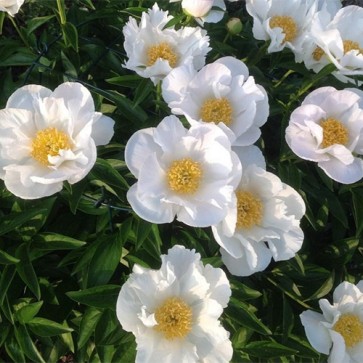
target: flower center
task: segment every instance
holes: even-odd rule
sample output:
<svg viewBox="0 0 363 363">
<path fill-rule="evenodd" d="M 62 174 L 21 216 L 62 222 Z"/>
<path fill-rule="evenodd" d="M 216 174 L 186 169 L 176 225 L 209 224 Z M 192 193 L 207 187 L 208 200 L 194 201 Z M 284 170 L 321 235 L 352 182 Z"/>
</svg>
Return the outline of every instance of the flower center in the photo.
<svg viewBox="0 0 363 363">
<path fill-rule="evenodd" d="M 325 53 L 322 48 L 318 47 L 316 47 L 312 54 L 313 59 L 316 61 L 320 61 L 320 60 Z"/>
<path fill-rule="evenodd" d="M 172 297 L 165 300 L 163 304 L 156 309 L 155 314 L 155 318 L 158 324 L 153 328 L 155 329 L 163 334 L 165 338 L 169 340 L 173 340 L 177 338 L 183 338 L 188 335 L 192 328 L 192 310 L 188 304 L 180 298 L 176 297 Z"/>
<path fill-rule="evenodd" d="M 263 214 L 263 205 L 260 199 L 251 193 L 247 191 L 238 190 L 236 193 L 237 199 L 237 222 L 236 227 L 239 229 L 248 229 L 252 227 L 261 223 Z"/>
<path fill-rule="evenodd" d="M 219 122 L 223 122 L 227 125 L 231 124 L 232 120 L 232 114 L 233 110 L 231 105 L 229 101 L 225 98 L 215 99 L 211 98 L 206 100 L 203 104 L 200 110 L 200 118 L 205 122 L 213 122 L 217 123 Z"/>
<path fill-rule="evenodd" d="M 59 150 L 64 150 L 71 149 L 72 145 L 68 135 L 64 132 L 52 127 L 47 128 L 37 132 L 35 137 L 32 142 L 32 147 L 31 156 L 36 160 L 42 164 L 46 166 L 50 165 L 48 160 L 48 156 L 55 156 L 59 155 Z"/>
<path fill-rule="evenodd" d="M 275 16 L 270 19 L 270 28 L 274 28 L 278 27 L 282 29 L 282 30 L 285 35 L 284 42 L 289 41 L 289 42 L 293 41 L 296 37 L 298 32 L 297 26 L 294 20 L 294 19 L 289 16 Z"/>
<path fill-rule="evenodd" d="M 167 172 L 168 185 L 171 190 L 178 193 L 185 194 L 193 194 L 198 190 L 202 176 L 202 169 L 200 163 L 196 162 L 189 158 L 185 158 L 183 159 L 177 160 L 172 163 Z"/>
<path fill-rule="evenodd" d="M 360 48 L 359 43 L 354 41 L 348 40 L 344 40 L 343 43 L 344 54 L 352 50 L 358 50 L 359 53 L 362 53 L 362 49 Z"/>
<path fill-rule="evenodd" d="M 337 332 L 343 336 L 345 343 L 348 348 L 352 348 L 357 344 L 363 341 L 363 324 L 357 315 L 351 314 L 343 314 L 336 323 L 332 329 Z"/>
<path fill-rule="evenodd" d="M 169 63 L 170 67 L 174 68 L 177 64 L 178 60 L 178 56 L 176 53 L 168 43 L 164 42 L 157 44 L 149 47 L 147 51 L 147 66 L 151 66 L 159 59 L 167 60 Z"/>
<path fill-rule="evenodd" d="M 348 140 L 348 131 L 346 127 L 339 121 L 333 118 L 328 118 L 320 122 L 320 125 L 323 129 L 323 136 L 322 147 L 325 148 L 330 146 L 334 144 L 339 144 L 343 145 L 347 144 Z"/>
</svg>

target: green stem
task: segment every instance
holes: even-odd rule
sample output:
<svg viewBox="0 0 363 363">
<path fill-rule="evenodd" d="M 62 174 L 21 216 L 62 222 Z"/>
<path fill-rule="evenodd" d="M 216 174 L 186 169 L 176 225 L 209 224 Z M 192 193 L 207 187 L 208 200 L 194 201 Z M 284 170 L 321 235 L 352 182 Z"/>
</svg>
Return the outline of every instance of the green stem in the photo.
<svg viewBox="0 0 363 363">
<path fill-rule="evenodd" d="M 12 16 L 8 15 L 8 17 L 12 23 L 19 36 L 23 42 L 26 46 L 26 47 L 30 48 L 29 42 L 28 41 L 23 35 L 21 31 L 17 25 L 14 18 Z"/>
<path fill-rule="evenodd" d="M 62 25 L 66 24 L 67 20 L 66 21 L 65 7 L 64 0 L 57 0 L 57 5 L 60 18 L 61 25 Z"/>
</svg>

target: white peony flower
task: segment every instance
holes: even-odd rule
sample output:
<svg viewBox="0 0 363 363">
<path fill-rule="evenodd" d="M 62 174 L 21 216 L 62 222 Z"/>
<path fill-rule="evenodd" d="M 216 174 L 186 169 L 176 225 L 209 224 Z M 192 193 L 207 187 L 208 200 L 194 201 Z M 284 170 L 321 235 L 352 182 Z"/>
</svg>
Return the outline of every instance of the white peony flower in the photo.
<svg viewBox="0 0 363 363">
<path fill-rule="evenodd" d="M 5 12 L 6 12 L 10 15 L 13 16 L 17 13 L 24 2 L 24 0 L 0 0 L 0 11 Z"/>
<path fill-rule="evenodd" d="M 198 27 L 183 27 L 176 31 L 173 27 L 163 28 L 173 17 L 168 15 L 168 11 L 161 11 L 156 3 L 148 12 L 143 13 L 139 25 L 135 19 L 130 17 L 128 23 L 124 26 L 123 31 L 125 38 L 124 47 L 129 59 L 125 62 L 124 67 L 134 71 L 142 77 L 151 79 L 155 84 L 162 79 L 174 68 L 190 62 L 195 69 L 200 69 L 205 63 L 205 57 L 209 50 L 209 38 L 206 34 L 206 31 Z"/>
<path fill-rule="evenodd" d="M 286 47 L 290 48 L 295 53 L 301 53 L 302 49 L 302 44 L 310 27 L 312 17 L 316 11 L 317 4 L 315 0 L 246 0 L 246 7 L 247 11 L 253 18 L 253 34 L 256 39 L 265 41 L 270 40 L 268 48 L 269 53 L 280 51 Z"/>
<path fill-rule="evenodd" d="M 231 273 L 238 276 L 248 276 L 256 272 L 263 271 L 269 264 L 272 258 L 276 261 L 291 259 L 302 246 L 304 235 L 299 225 L 301 219 L 305 212 L 305 205 L 301 197 L 293 188 L 282 182 L 278 177 L 264 169 L 264 161 L 255 150 L 250 150 L 248 158 L 244 157 L 242 178 L 235 192 L 234 200 L 231 204 L 226 218 L 220 223 L 212 227 L 213 234 L 221 249 L 222 260 Z M 250 157 L 250 164 L 246 164 Z"/>
<path fill-rule="evenodd" d="M 137 350 L 136 363 L 152 363 L 156 362 L 171 363 L 187 363 L 229 362 L 232 357 L 233 352 L 228 332 L 223 328 L 218 320 L 228 303 L 231 293 L 229 283 L 223 270 L 208 265 L 204 266 L 200 260 L 200 255 L 193 250 L 188 250 L 181 246 L 177 245 L 168 250 L 168 255 L 161 255 L 162 262 L 160 270 L 151 270 L 135 265 L 132 273 L 121 289 L 117 302 L 116 310 L 118 318 L 124 330 L 131 332 L 136 336 Z"/>
<path fill-rule="evenodd" d="M 175 217 L 186 224 L 197 227 L 206 227 L 219 222 L 224 218 L 227 212 L 227 205 L 231 201 L 233 190 L 238 183 L 241 175 L 241 166 L 237 156 L 231 149 L 230 141 L 222 130 L 213 124 L 198 125 L 186 130 L 176 116 L 170 116 L 163 119 L 156 128 L 150 128 L 137 131 L 128 141 L 125 151 L 125 160 L 128 167 L 138 180 L 128 191 L 127 198 L 134 211 L 142 218 L 153 223 L 171 223 Z"/>
<path fill-rule="evenodd" d="M 336 90 L 332 87 L 322 87 L 310 93 L 298 108 L 292 112 L 286 132 L 286 141 L 296 155 L 303 159 L 317 162 L 319 167 L 331 178 L 341 183 L 347 184 L 356 182 L 363 177 L 363 161 L 355 154 L 363 154 L 363 92 L 357 89 Z"/>
<path fill-rule="evenodd" d="M 162 95 L 174 114 L 185 115 L 191 126 L 203 123 L 214 123 L 218 124 L 231 135 L 231 142 L 235 145 L 245 146 L 253 144 L 260 136 L 260 127 L 266 122 L 269 112 L 268 98 L 266 92 L 262 86 L 255 84 L 254 78 L 249 75 L 248 69 L 243 62 L 232 57 L 223 57 L 212 63 L 205 66 L 198 72 L 188 65 L 174 69 L 164 80 L 162 86 Z"/>
<path fill-rule="evenodd" d="M 220 21 L 223 17 L 225 13 L 226 7 L 224 1 L 225 0 L 175 0 L 170 0 L 170 2 L 181 2 L 181 6 L 185 13 L 195 18 L 198 23 L 203 26 L 204 22 L 211 23 L 216 23 Z"/>
<path fill-rule="evenodd" d="M 89 91 L 79 83 L 64 83 L 52 91 L 47 88 L 37 85 L 30 85 L 20 88 L 10 96 L 5 109 L 0 110 L 0 178 L 4 180 L 6 188 L 14 194 L 24 199 L 34 199 L 51 195 L 61 190 L 64 181 L 74 184 L 84 178 L 93 166 L 96 160 L 96 146 L 107 144 L 113 135 L 113 120 L 95 111 L 92 97 Z"/>
<path fill-rule="evenodd" d="M 363 279 L 356 285 L 348 282 L 344 282 L 337 286 L 333 294 L 333 305 L 326 299 L 319 300 L 320 308 L 323 314 L 308 310 L 303 312 L 300 316 L 301 321 L 305 329 L 305 332 L 310 343 L 317 351 L 330 356 L 327 363 L 361 363 L 363 356 Z"/>
<path fill-rule="evenodd" d="M 332 74 L 343 82 L 355 82 L 352 76 L 359 75 L 363 75 L 363 8 L 351 5 L 340 9 L 335 14 L 328 11 L 319 11 L 313 20 L 309 36 L 304 44 L 301 56 L 307 68 L 312 69 L 317 72 L 327 64 L 332 63 L 336 66 L 337 70 Z"/>
</svg>

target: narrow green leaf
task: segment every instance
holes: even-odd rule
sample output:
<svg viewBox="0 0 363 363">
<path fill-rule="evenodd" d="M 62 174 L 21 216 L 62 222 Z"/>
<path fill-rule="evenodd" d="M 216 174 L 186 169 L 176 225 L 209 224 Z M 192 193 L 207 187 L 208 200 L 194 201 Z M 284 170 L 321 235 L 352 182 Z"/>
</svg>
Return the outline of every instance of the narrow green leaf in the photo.
<svg viewBox="0 0 363 363">
<path fill-rule="evenodd" d="M 119 232 L 112 234 L 103 238 L 96 251 L 89 265 L 88 275 L 87 282 L 87 286 L 103 285 L 108 283 L 115 271 L 120 262 L 122 251 L 122 243 Z"/>
<path fill-rule="evenodd" d="M 0 250 L 0 264 L 1 264 L 5 265 L 18 263 L 20 260 L 10 255 L 4 251 Z"/>
<path fill-rule="evenodd" d="M 271 330 L 260 321 L 256 316 L 256 315 L 249 310 L 247 305 L 240 301 L 234 298 L 230 298 L 230 304 L 228 308 L 228 316 L 243 326 L 251 329 L 261 334 L 266 335 L 272 334 Z"/>
<path fill-rule="evenodd" d="M 9 265 L 5 266 L 1 274 L 0 283 L 0 305 L 4 304 L 3 303 L 8 290 L 12 282 L 16 272 L 16 267 L 13 265 Z"/>
<path fill-rule="evenodd" d="M 362 234 L 363 228 L 363 191 L 357 188 L 353 189 L 352 190 L 352 198 L 353 204 L 354 210 L 353 208 L 354 213 L 353 214 L 356 227 L 356 236 L 360 236 Z"/>
<path fill-rule="evenodd" d="M 47 337 L 59 335 L 64 333 L 68 333 L 73 331 L 73 329 L 64 326 L 54 321 L 47 319 L 39 317 L 35 317 L 30 321 L 27 324 L 32 331 L 37 335 L 43 337 Z"/>
<path fill-rule="evenodd" d="M 47 210 L 45 209 L 36 209 L 36 208 L 32 210 L 28 210 L 21 212 L 19 212 L 11 213 L 1 218 L 0 227 L 0 235 L 3 235 L 11 231 L 29 221 L 36 216 L 47 212 Z"/>
<path fill-rule="evenodd" d="M 22 350 L 14 336 L 15 335 L 10 335 L 5 343 L 5 350 L 6 352 L 12 360 L 14 362 L 20 363 L 24 363 L 26 362 L 25 357 Z"/>
<path fill-rule="evenodd" d="M 35 272 L 29 257 L 29 246 L 24 243 L 17 248 L 16 253 L 16 257 L 22 260 L 16 264 L 16 269 L 18 274 L 24 282 L 26 284 L 36 297 L 39 301 L 41 295 L 38 278 Z"/>
<path fill-rule="evenodd" d="M 16 316 L 18 320 L 21 324 L 25 324 L 32 320 L 38 313 L 43 304 L 43 300 L 38 302 L 34 303 L 23 306 L 23 307 L 16 311 Z"/>
<path fill-rule="evenodd" d="M 38 28 L 49 21 L 51 19 L 55 17 L 55 15 L 47 15 L 49 16 L 35 17 L 33 18 L 28 20 L 27 23 L 26 32 L 28 36 Z"/>
<path fill-rule="evenodd" d="M 271 341 L 257 341 L 247 344 L 242 350 L 255 357 L 262 358 L 270 358 L 293 355 L 297 353 L 297 350 L 288 347 L 278 343 Z"/>
<path fill-rule="evenodd" d="M 36 347 L 29 334 L 25 325 L 21 325 L 18 327 L 14 327 L 15 335 L 17 341 L 23 353 L 31 360 L 35 362 L 45 363 L 45 361 L 40 353 Z"/>
<path fill-rule="evenodd" d="M 79 333 L 78 342 L 78 349 L 81 349 L 87 342 L 93 333 L 96 326 L 102 315 L 102 311 L 96 309 L 92 307 L 88 307 L 82 317 Z"/>
<path fill-rule="evenodd" d="M 62 25 L 62 29 L 66 45 L 66 46 L 71 47 L 77 52 L 78 52 L 78 33 L 77 28 L 72 24 L 73 23 L 67 22 L 63 24 Z"/>
<path fill-rule="evenodd" d="M 303 301 L 317 300 L 327 295 L 332 289 L 334 285 L 335 273 L 335 272 L 336 271 L 332 270 L 331 274 L 321 285 L 318 290 L 317 290 L 308 298 Z"/>
<path fill-rule="evenodd" d="M 55 233 L 42 233 L 35 236 L 32 243 L 32 247 L 43 250 L 51 250 L 49 251 L 58 250 L 70 250 L 79 248 L 87 244 L 86 242 L 75 239 L 70 237 Z"/>
<path fill-rule="evenodd" d="M 88 306 L 92 306 L 98 308 L 109 308 L 115 310 L 117 297 L 120 291 L 120 286 L 116 285 L 105 285 L 101 286 L 98 286 L 78 291 L 71 291 L 66 293 L 69 298 L 80 303 Z"/>
</svg>

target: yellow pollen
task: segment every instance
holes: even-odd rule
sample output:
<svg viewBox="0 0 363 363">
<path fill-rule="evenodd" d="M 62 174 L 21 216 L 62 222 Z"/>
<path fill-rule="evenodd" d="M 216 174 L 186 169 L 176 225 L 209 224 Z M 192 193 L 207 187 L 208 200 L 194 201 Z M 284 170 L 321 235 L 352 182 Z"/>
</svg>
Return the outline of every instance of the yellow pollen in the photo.
<svg viewBox="0 0 363 363">
<path fill-rule="evenodd" d="M 263 205 L 260 199 L 247 191 L 239 190 L 236 192 L 237 200 L 237 222 L 236 227 L 239 229 L 248 229 L 252 227 L 261 223 L 263 214 Z"/>
<path fill-rule="evenodd" d="M 349 137 L 347 128 L 339 121 L 333 118 L 328 118 L 320 122 L 320 125 L 323 129 L 323 136 L 322 147 L 325 148 L 330 146 L 336 144 L 346 145 L 348 143 Z"/>
<path fill-rule="evenodd" d="M 199 188 L 202 176 L 202 169 L 200 163 L 193 160 L 189 158 L 182 158 L 184 159 L 177 160 L 172 163 L 167 172 L 167 179 L 169 188 L 173 191 L 182 194 L 192 194 L 196 192 Z"/>
<path fill-rule="evenodd" d="M 167 60 L 169 63 L 170 67 L 174 68 L 177 64 L 178 60 L 178 56 L 169 44 L 165 42 L 163 42 L 149 47 L 147 51 L 147 66 L 151 66 L 159 59 Z"/>
<path fill-rule="evenodd" d="M 59 155 L 59 150 L 64 150 L 71 149 L 72 145 L 68 135 L 64 132 L 52 127 L 47 128 L 37 132 L 35 137 L 32 142 L 32 147 L 31 156 L 40 163 L 46 166 L 50 165 L 48 160 L 48 156 L 55 156 Z"/>
<path fill-rule="evenodd" d="M 214 123 L 222 122 L 226 124 L 226 125 L 230 125 L 232 121 L 232 115 L 233 111 L 232 107 L 230 103 L 226 98 L 216 99 L 211 98 L 206 100 L 203 104 L 200 110 L 200 118 L 205 122 L 216 122 Z"/>
<path fill-rule="evenodd" d="M 359 53 L 363 53 L 363 51 L 360 47 L 358 42 L 353 41 L 349 40 L 344 40 L 343 43 L 344 54 L 352 50 L 358 50 Z"/>
<path fill-rule="evenodd" d="M 188 335 L 192 328 L 192 310 L 188 304 L 185 301 L 178 297 L 171 297 L 164 301 L 164 303 L 156 309 L 155 314 L 155 319 L 158 324 L 153 328 L 163 334 L 166 339 L 171 340 L 183 338 Z"/>
<path fill-rule="evenodd" d="M 320 60 L 325 53 L 322 48 L 318 47 L 316 47 L 312 54 L 314 60 L 316 61 L 320 61 Z"/>
<path fill-rule="evenodd" d="M 357 315 L 351 314 L 342 314 L 332 329 L 341 334 L 344 339 L 345 343 L 348 348 L 352 348 L 357 344 L 363 341 L 363 324 Z"/>
<path fill-rule="evenodd" d="M 282 31 L 285 35 L 284 42 L 290 41 L 288 42 L 290 42 L 294 40 L 297 37 L 298 29 L 294 19 L 289 16 L 276 16 L 272 17 L 269 24 L 270 28 L 274 28 L 278 27 L 282 29 Z"/>
</svg>

